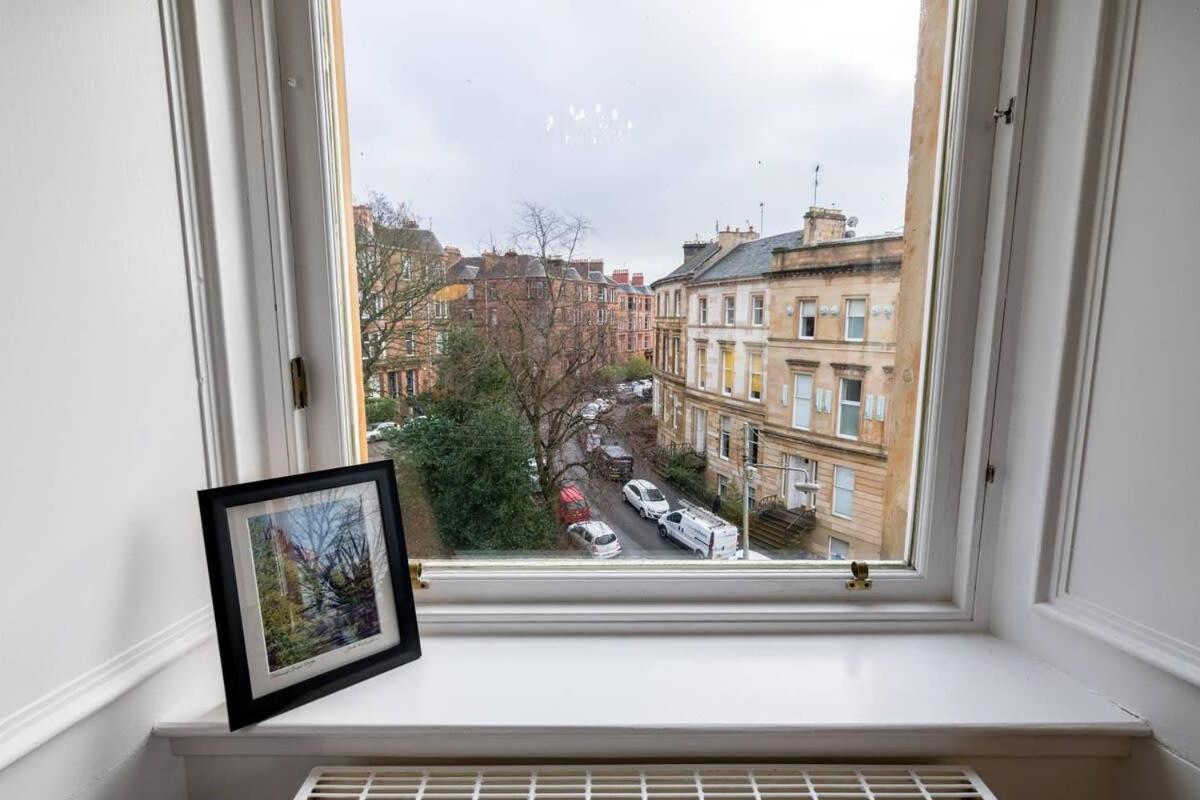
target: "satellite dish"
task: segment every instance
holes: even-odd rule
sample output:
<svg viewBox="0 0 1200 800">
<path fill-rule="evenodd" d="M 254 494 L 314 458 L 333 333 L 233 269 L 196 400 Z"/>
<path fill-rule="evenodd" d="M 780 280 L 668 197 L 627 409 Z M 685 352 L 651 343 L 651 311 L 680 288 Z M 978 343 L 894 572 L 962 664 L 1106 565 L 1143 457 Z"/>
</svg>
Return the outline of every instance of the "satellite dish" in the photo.
<svg viewBox="0 0 1200 800">
<path fill-rule="evenodd" d="M 851 216 L 847 219 L 846 223 L 848 227 L 852 228 L 856 227 L 859 223 L 859 218 L 855 216 Z"/>
</svg>

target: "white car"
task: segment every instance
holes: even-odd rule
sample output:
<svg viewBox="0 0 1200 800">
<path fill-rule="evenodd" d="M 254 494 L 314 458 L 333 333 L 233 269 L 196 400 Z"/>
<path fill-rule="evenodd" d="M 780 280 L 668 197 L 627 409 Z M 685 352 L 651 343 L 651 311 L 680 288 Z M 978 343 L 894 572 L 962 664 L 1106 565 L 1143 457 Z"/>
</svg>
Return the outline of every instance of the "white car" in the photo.
<svg viewBox="0 0 1200 800">
<path fill-rule="evenodd" d="M 636 509 L 643 518 L 656 520 L 669 510 L 669 503 L 660 490 L 652 483 L 643 479 L 634 479 L 627 482 L 623 488 L 623 499 Z"/>
<path fill-rule="evenodd" d="M 595 420 L 600 411 L 598 406 L 594 403 L 588 403 L 581 409 L 580 414 L 581 418 L 588 422 Z"/>
<path fill-rule="evenodd" d="M 613 558 L 621 554 L 622 550 L 620 542 L 616 534 L 607 523 L 596 520 L 574 523 L 567 528 L 569 535 L 573 541 L 581 545 L 593 558 Z"/>
<path fill-rule="evenodd" d="M 368 443 L 381 441 L 387 432 L 398 428 L 397 422 L 391 421 L 386 421 L 384 422 L 374 423 L 368 426 L 366 437 Z"/>
<path fill-rule="evenodd" d="M 598 408 L 600 413 L 608 413 L 613 407 L 613 402 L 606 398 L 597 398 L 591 403 Z"/>
</svg>

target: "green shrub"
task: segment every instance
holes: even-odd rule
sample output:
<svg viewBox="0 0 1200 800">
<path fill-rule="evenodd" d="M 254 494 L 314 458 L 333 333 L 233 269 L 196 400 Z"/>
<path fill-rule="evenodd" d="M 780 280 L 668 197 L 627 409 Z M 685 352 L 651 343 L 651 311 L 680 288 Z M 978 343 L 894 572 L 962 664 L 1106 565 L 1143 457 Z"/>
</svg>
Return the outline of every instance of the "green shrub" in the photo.
<svg viewBox="0 0 1200 800">
<path fill-rule="evenodd" d="M 636 356 L 629 359 L 624 365 L 624 380 L 629 381 L 645 379 L 650 377 L 652 373 L 652 368 L 650 362 L 646 359 L 640 356 Z"/>
<path fill-rule="evenodd" d="M 369 397 L 365 400 L 366 420 L 368 424 L 391 421 L 395 420 L 397 404 L 395 399 L 385 396 Z"/>
</svg>

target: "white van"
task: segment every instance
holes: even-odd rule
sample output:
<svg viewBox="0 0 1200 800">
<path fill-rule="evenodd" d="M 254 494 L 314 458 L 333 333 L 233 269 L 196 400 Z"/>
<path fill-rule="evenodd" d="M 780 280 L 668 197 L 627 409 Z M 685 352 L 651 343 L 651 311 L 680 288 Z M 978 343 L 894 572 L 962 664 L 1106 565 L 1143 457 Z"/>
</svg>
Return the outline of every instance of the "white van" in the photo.
<svg viewBox="0 0 1200 800">
<path fill-rule="evenodd" d="M 736 526 L 708 511 L 697 507 L 673 509 L 659 517 L 658 526 L 660 536 L 673 539 L 699 558 L 710 559 L 731 559 L 735 557 L 739 546 L 739 531 Z"/>
</svg>

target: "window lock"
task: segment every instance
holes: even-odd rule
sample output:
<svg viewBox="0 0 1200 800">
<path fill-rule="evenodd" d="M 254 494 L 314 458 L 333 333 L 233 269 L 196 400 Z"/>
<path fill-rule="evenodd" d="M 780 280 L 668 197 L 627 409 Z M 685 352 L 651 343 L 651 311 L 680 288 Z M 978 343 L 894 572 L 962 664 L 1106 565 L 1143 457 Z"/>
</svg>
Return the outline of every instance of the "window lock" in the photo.
<svg viewBox="0 0 1200 800">
<path fill-rule="evenodd" d="M 855 561 L 850 564 L 852 578 L 846 581 L 846 588 L 852 590 L 867 590 L 871 588 L 872 582 L 869 576 L 869 568 L 867 562 L 861 562 Z"/>
</svg>

